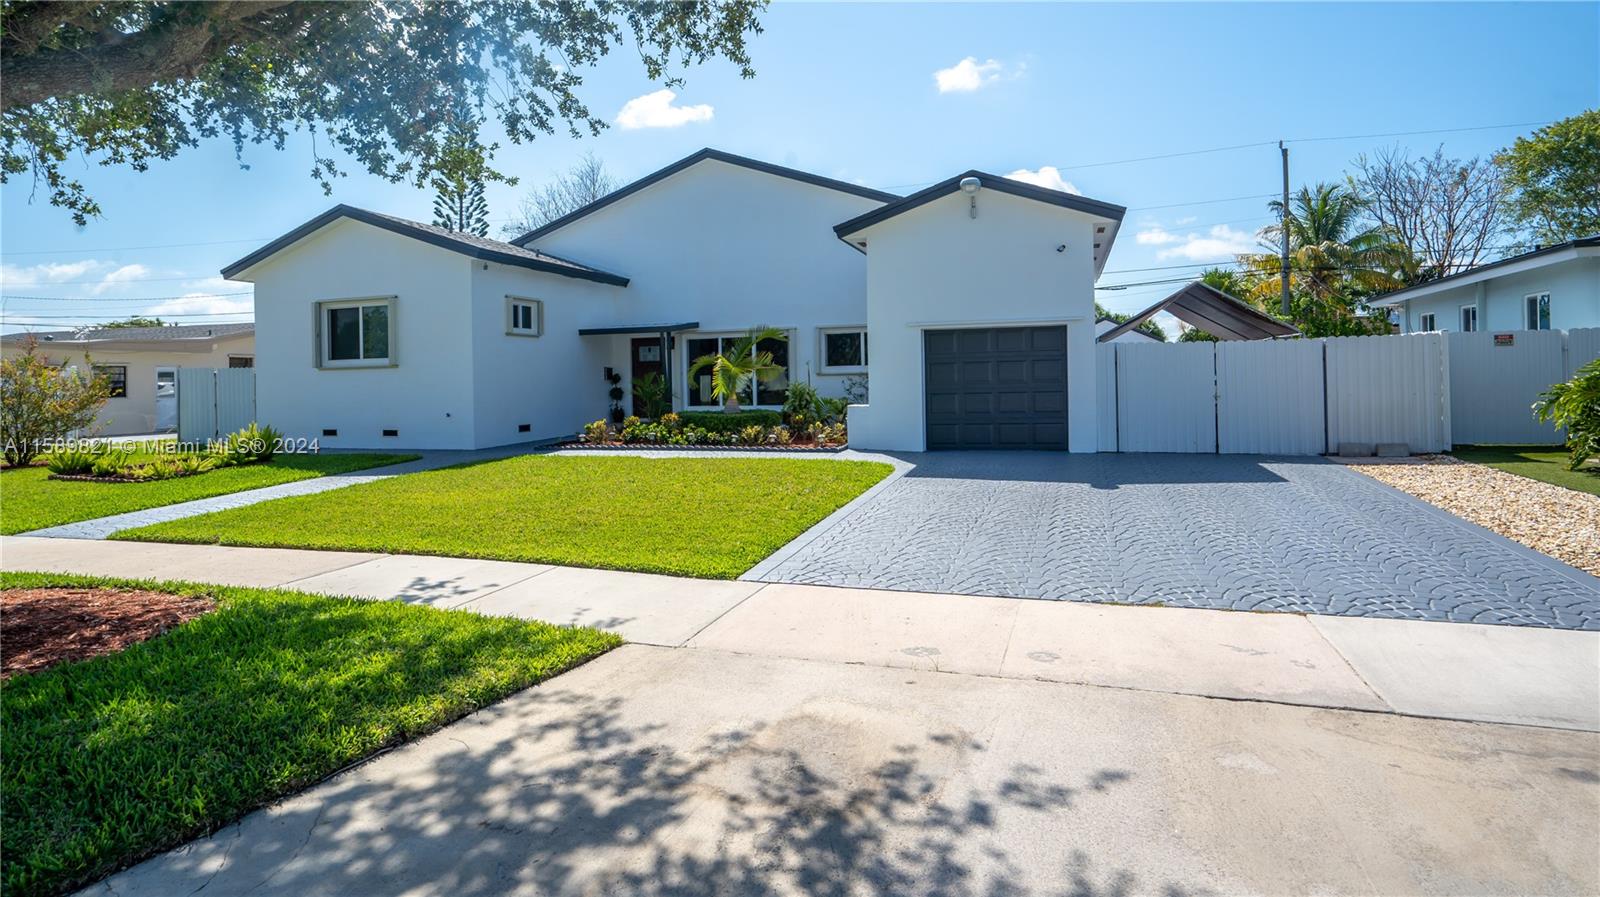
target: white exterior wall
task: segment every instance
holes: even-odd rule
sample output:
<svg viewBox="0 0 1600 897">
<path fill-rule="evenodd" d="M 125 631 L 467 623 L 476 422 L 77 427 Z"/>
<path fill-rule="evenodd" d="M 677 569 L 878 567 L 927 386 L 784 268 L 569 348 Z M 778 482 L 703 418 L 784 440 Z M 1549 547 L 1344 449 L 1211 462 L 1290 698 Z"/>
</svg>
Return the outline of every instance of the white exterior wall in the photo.
<svg viewBox="0 0 1600 897">
<path fill-rule="evenodd" d="M 809 380 L 823 395 L 842 396 L 844 375 L 821 374 L 819 328 L 867 324 L 866 258 L 836 238 L 832 226 L 883 205 L 875 200 L 713 160 L 698 163 L 528 244 L 534 248 L 630 277 L 630 286 L 615 293 L 613 325 L 700 322 L 700 333 L 739 333 L 761 324 L 790 330 L 791 368 L 795 381 Z M 598 363 L 615 366 L 623 375 L 626 395 L 632 392 L 627 336 L 582 338 L 607 346 L 611 360 Z M 675 407 L 684 407 L 685 339 L 680 333 L 673 350 Z M 583 418 L 589 421 L 605 413 L 605 401 Z M 878 351 L 875 335 L 871 336 L 870 353 Z"/>
<path fill-rule="evenodd" d="M 42 342 L 38 345 L 38 355 L 54 363 L 65 363 L 82 368 L 91 362 L 95 365 L 117 365 L 126 367 L 127 396 L 109 399 L 98 414 L 94 425 L 94 435 L 105 436 L 152 434 L 156 427 L 156 373 L 158 368 L 228 368 L 230 356 L 254 356 L 255 343 L 253 335 L 241 334 L 215 341 L 193 340 L 175 341 L 172 345 L 151 342 L 132 349 L 109 345 L 84 350 L 80 346 L 67 349 Z M 21 348 L 8 345 L 4 352 L 5 359 L 21 354 Z"/>
<path fill-rule="evenodd" d="M 868 240 L 869 405 L 853 406 L 850 413 L 851 444 L 862 449 L 923 452 L 926 446 L 924 390 L 923 330 L 938 327 L 970 328 L 1064 324 L 1068 325 L 1068 380 L 1069 450 L 1092 453 L 1098 448 L 1092 217 L 1085 214 L 987 189 L 978 194 L 978 218 L 969 217 L 968 197 L 956 192 L 875 225 L 854 237 Z"/>
<path fill-rule="evenodd" d="M 317 438 L 323 447 L 467 449 L 475 444 L 471 316 L 474 263 L 469 257 L 345 218 L 332 224 L 256 266 L 250 273 L 255 283 L 258 418 L 292 437 Z M 392 367 L 318 369 L 316 365 L 315 306 L 316 302 L 394 295 Z M 399 438 L 382 437 L 385 428 L 399 429 Z M 323 428 L 338 429 L 338 437 L 321 437 Z"/>
<path fill-rule="evenodd" d="M 584 423 L 603 417 L 609 404 L 602 375 L 604 366 L 615 364 L 609 354 L 611 338 L 578 336 L 578 329 L 612 324 L 618 300 L 628 289 L 510 266 L 472 262 L 471 360 L 473 367 L 474 438 L 478 447 L 553 439 L 575 435 Z M 545 331 L 538 337 L 508 334 L 509 315 L 505 301 L 508 294 L 542 301 Z M 531 426 L 526 434 L 517 429 L 522 423 Z"/>
<path fill-rule="evenodd" d="M 1526 329 L 1525 299 L 1528 294 L 1547 292 L 1551 293 L 1551 329 L 1566 330 L 1600 326 L 1600 256 L 1590 255 L 1488 279 L 1480 283 L 1462 285 L 1405 302 L 1401 322 L 1404 332 L 1421 332 L 1421 315 L 1431 312 L 1437 314 L 1437 330 L 1449 332 L 1460 331 L 1460 306 L 1479 303 L 1479 329 L 1485 331 L 1510 331 Z"/>
</svg>

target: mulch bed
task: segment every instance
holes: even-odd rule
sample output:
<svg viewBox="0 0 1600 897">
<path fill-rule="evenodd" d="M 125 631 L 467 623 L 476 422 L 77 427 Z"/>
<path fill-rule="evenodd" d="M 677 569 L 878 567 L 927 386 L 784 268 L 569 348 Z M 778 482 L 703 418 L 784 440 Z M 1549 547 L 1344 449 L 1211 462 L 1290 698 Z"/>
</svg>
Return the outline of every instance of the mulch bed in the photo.
<svg viewBox="0 0 1600 897">
<path fill-rule="evenodd" d="M 733 452 L 838 453 L 847 449 L 848 445 L 818 445 L 811 443 L 780 445 L 765 444 L 748 446 L 744 445 L 667 445 L 652 443 L 590 443 L 573 441 L 558 443 L 555 447 L 562 450 L 579 449 L 598 451 L 616 450 L 621 451 L 688 451 Z"/>
<path fill-rule="evenodd" d="M 215 602 L 208 598 L 134 589 L 57 587 L 0 590 L 0 678 L 44 669 L 64 661 L 74 661 L 112 653 L 163 633 L 180 624 L 215 609 Z"/>
</svg>

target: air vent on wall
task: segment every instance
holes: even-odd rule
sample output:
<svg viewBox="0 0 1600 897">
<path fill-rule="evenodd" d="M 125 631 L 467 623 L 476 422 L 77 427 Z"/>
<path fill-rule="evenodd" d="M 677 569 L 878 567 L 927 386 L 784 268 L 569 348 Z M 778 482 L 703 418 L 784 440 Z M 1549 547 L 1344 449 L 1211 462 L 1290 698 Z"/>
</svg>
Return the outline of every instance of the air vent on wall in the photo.
<svg viewBox="0 0 1600 897">
<path fill-rule="evenodd" d="M 398 429 L 383 429 L 381 434 L 385 437 L 398 437 Z"/>
<path fill-rule="evenodd" d="M 337 437 L 338 433 L 337 429 L 326 429 L 326 428 L 321 431 L 322 437 Z"/>
<path fill-rule="evenodd" d="M 526 433 L 531 431 L 531 424 L 518 424 L 518 432 Z"/>
</svg>

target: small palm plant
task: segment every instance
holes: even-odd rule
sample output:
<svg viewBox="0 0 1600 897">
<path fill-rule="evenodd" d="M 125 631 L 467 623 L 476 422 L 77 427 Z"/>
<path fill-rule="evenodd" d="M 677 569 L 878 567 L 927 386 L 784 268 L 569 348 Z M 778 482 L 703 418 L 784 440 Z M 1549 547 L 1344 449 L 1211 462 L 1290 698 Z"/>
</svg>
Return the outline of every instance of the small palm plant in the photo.
<svg viewBox="0 0 1600 897">
<path fill-rule="evenodd" d="M 1542 394 L 1533 408 L 1538 420 L 1566 429 L 1570 469 L 1577 470 L 1591 457 L 1600 454 L 1600 358 L 1581 367 L 1570 381 L 1555 384 Z"/>
<path fill-rule="evenodd" d="M 766 340 L 785 341 L 787 334 L 775 328 L 762 327 L 753 329 L 745 336 L 738 339 L 724 352 L 708 354 L 694 360 L 688 372 L 691 381 L 707 368 L 711 369 L 712 397 L 722 401 L 725 413 L 736 413 L 740 410 L 739 397 L 741 390 L 753 380 L 766 383 L 784 374 L 786 369 L 774 362 L 771 351 L 758 351 L 759 344 Z"/>
</svg>

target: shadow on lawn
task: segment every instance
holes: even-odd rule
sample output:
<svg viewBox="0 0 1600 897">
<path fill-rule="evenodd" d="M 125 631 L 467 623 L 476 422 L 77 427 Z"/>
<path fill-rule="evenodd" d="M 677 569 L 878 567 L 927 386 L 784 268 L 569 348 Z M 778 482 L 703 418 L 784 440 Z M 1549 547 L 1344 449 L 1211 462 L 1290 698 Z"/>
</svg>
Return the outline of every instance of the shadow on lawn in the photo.
<svg viewBox="0 0 1600 897">
<path fill-rule="evenodd" d="M 332 894 L 426 892 L 457 896 L 504 893 L 670 895 L 951 895 L 955 897 L 1114 897 L 1149 890 L 1129 871 L 1096 866 L 1086 854 L 1063 844 L 1054 857 L 1011 857 L 997 819 L 1004 813 L 1013 832 L 1040 819 L 1070 814 L 1133 778 L 1127 770 L 1103 769 L 1075 782 L 1053 779 L 1041 769 L 1019 764 L 982 791 L 963 772 L 981 759 L 984 746 L 965 735 L 939 735 L 860 756 L 856 729 L 802 715 L 766 725 L 711 732 L 694 749 L 675 749 L 657 727 L 624 725 L 617 701 L 543 688 L 464 720 L 454 732 L 467 741 L 439 737 L 384 762 L 413 764 L 402 774 L 358 769 L 319 788 L 317 800 L 299 799 L 105 883 L 118 894 L 173 893 Z M 1168 883 L 1153 890 L 1169 897 L 1199 893 Z"/>
</svg>

